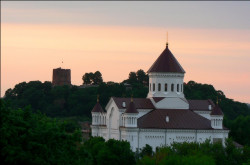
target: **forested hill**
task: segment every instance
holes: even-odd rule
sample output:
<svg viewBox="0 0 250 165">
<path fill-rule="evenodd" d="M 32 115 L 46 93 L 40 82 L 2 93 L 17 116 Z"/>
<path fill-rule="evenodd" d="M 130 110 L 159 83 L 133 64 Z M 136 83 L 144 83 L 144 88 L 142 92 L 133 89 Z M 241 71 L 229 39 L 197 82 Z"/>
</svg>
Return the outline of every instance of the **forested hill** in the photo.
<svg viewBox="0 0 250 165">
<path fill-rule="evenodd" d="M 98 87 L 80 88 L 76 86 L 58 86 L 52 87 L 51 82 L 45 82 L 43 83 L 39 81 L 23 82 L 18 84 L 13 88 L 6 91 L 4 100 L 8 102 L 14 108 L 23 108 L 30 105 L 33 112 L 40 111 L 48 116 L 53 117 L 85 116 L 90 118 L 92 109 L 96 102 L 97 95 L 100 95 L 100 102 L 104 109 L 111 96 L 120 97 L 131 97 L 132 93 L 134 97 L 146 98 L 148 91 L 148 86 L 147 88 L 148 80 L 147 76 L 141 69 L 137 73 L 131 72 L 128 79 L 123 81 L 132 85 L 132 90 L 125 88 L 124 83 L 106 82 L 100 82 Z M 239 144 L 250 144 L 250 110 L 247 104 L 234 101 L 232 99 L 226 98 L 222 91 L 213 89 L 215 88 L 211 85 L 197 83 L 193 81 L 190 81 L 184 85 L 184 94 L 187 99 L 212 99 L 215 103 L 218 97 L 219 101 L 219 105 L 224 113 L 224 125 L 232 130 L 230 134 Z"/>
<path fill-rule="evenodd" d="M 96 102 L 97 95 L 100 95 L 100 103 L 104 108 L 111 96 L 120 97 L 131 97 L 132 93 L 134 98 L 138 97 L 145 98 L 148 92 L 148 87 L 142 84 L 138 83 L 132 84 L 132 90 L 126 90 L 126 87 L 121 83 L 107 82 L 109 83 L 101 83 L 98 87 L 80 88 L 76 86 L 68 87 L 70 86 L 58 86 L 52 87 L 51 82 L 30 81 L 29 83 L 23 82 L 18 84 L 12 89 L 7 89 L 4 100 L 11 102 L 14 108 L 23 108 L 28 105 L 30 105 L 34 112 L 38 110 L 47 115 L 52 117 L 61 116 L 67 116 L 84 115 L 90 117 L 91 113 L 90 112 L 94 106 Z M 197 83 L 193 81 L 188 81 L 190 82 L 184 84 L 184 94 L 187 99 L 211 99 L 215 103 L 218 97 L 219 101 L 219 105 L 222 109 L 226 117 L 231 120 L 241 115 L 245 116 L 250 115 L 250 111 L 247 104 L 238 102 L 233 100 L 226 97 L 223 92 L 219 90 L 215 90 L 212 85 L 204 84 Z"/>
</svg>

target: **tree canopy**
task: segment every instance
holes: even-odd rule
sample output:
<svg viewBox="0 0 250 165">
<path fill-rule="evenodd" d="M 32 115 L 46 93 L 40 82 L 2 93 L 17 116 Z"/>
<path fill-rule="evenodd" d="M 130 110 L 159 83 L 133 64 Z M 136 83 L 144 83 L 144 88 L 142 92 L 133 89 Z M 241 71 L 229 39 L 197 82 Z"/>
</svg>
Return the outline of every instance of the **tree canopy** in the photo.
<svg viewBox="0 0 250 165">
<path fill-rule="evenodd" d="M 220 143 L 211 144 L 208 140 L 203 143 L 189 143 L 185 142 L 181 143 L 174 143 L 169 146 L 163 146 L 158 148 L 154 154 L 150 155 L 144 155 L 142 158 L 138 160 L 137 165 L 161 165 L 165 164 L 178 165 L 201 165 L 199 164 L 208 165 L 228 165 L 249 164 L 250 162 L 249 147 L 247 146 L 243 149 L 236 148 L 233 144 L 232 140 L 228 139 L 225 147 Z"/>
<path fill-rule="evenodd" d="M 67 124 L 69 123 L 50 118 L 38 111 L 32 112 L 30 106 L 27 106 L 22 109 L 13 109 L 12 106 L 1 99 L 0 102 L 0 157 L 2 164 L 67 164 L 78 165 L 82 164 L 91 165 L 107 165 L 111 164 L 118 165 L 137 165 L 156 165 L 171 164 L 180 165 L 184 164 L 197 165 L 203 164 L 208 165 L 212 165 L 216 164 L 221 165 L 236 165 L 241 164 L 243 165 L 250 164 L 250 147 L 246 145 L 244 148 L 236 148 L 231 139 L 228 139 L 225 147 L 220 143 L 211 144 L 209 140 L 204 143 L 174 143 L 169 146 L 163 146 L 156 149 L 156 152 L 153 152 L 152 147 L 147 145 L 139 151 L 134 153 L 131 149 L 129 142 L 111 139 L 106 141 L 101 137 L 92 137 L 88 140 L 83 142 L 80 132 L 78 128 L 67 130 Z"/>
<path fill-rule="evenodd" d="M 102 73 L 101 75 L 100 71 L 96 71 L 95 73 L 89 72 L 91 73 L 86 73 L 82 76 L 83 84 L 87 84 L 87 85 L 91 84 L 96 85 L 101 84 L 103 82 Z"/>
</svg>

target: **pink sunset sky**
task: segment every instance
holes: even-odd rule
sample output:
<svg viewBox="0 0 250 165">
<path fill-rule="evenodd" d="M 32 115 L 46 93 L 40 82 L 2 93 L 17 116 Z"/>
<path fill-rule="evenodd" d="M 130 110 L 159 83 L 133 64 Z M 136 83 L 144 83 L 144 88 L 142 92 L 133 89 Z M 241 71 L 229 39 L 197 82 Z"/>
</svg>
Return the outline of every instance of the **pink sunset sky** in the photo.
<svg viewBox="0 0 250 165">
<path fill-rule="evenodd" d="M 5 91 L 24 81 L 28 82 L 36 80 L 45 81 L 52 81 L 52 69 L 60 67 L 71 69 L 71 80 L 74 85 L 82 85 L 82 75 L 87 72 L 94 72 L 98 70 L 102 73 L 104 81 L 111 81 L 120 82 L 128 78 L 129 72 L 142 69 L 146 72 L 165 48 L 167 30 L 169 35 L 169 47 L 186 72 L 184 82 L 192 80 L 201 83 L 211 84 L 218 90 L 222 90 L 226 96 L 237 101 L 250 103 L 250 2 L 128 2 L 86 2 L 82 1 L 68 2 L 64 1 L 46 2 L 11 2 L 3 1 L 1 5 L 1 96 L 4 96 Z"/>
</svg>

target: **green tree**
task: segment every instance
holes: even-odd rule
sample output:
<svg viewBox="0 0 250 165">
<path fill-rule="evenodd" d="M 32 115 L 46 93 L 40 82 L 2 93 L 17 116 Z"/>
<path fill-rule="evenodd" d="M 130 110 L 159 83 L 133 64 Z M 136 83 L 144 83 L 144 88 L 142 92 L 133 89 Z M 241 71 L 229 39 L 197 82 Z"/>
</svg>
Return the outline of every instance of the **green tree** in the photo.
<svg viewBox="0 0 250 165">
<path fill-rule="evenodd" d="M 82 76 L 83 84 L 91 84 L 92 82 L 93 77 L 93 73 L 91 71 L 90 73 L 86 73 Z"/>
<path fill-rule="evenodd" d="M 230 130 L 231 128 L 230 134 L 233 138 L 235 140 L 239 142 L 244 145 L 249 145 L 250 147 L 250 116 L 239 116 L 234 120 L 230 122 Z"/>
<path fill-rule="evenodd" d="M 130 72 L 129 75 L 128 82 L 129 84 L 133 84 L 139 82 L 137 80 L 137 76 L 135 72 Z"/>
<path fill-rule="evenodd" d="M 147 85 L 148 83 L 148 77 L 145 72 L 141 69 L 137 71 L 136 74 L 138 82 L 138 83 L 145 84 Z"/>
<path fill-rule="evenodd" d="M 58 122 L 45 116 L 40 113 L 34 114 L 29 107 L 22 109 L 12 109 L 4 102 L 0 99 L 0 108 L 1 106 L 0 114 L 1 118 L 0 123 L 0 139 L 1 153 L 0 157 L 3 164 L 82 164 L 87 161 L 84 156 L 83 152 L 79 151 L 78 147 L 81 141 L 81 135 L 79 131 L 69 134 L 65 131 L 65 127 L 64 123 Z"/>
<path fill-rule="evenodd" d="M 130 148 L 130 146 L 129 142 L 114 140 L 115 139 L 110 139 L 105 143 L 103 148 L 101 148 L 97 155 L 97 164 L 100 165 L 118 164 L 121 165 L 132 165 L 136 163 L 135 160 L 134 154 Z"/>
<path fill-rule="evenodd" d="M 146 143 L 145 147 L 142 148 L 140 152 L 140 157 L 147 156 L 152 156 L 153 154 L 153 150 L 151 146 L 147 144 Z"/>
<path fill-rule="evenodd" d="M 92 81 L 94 85 L 97 85 L 98 83 L 98 85 L 102 83 L 103 83 L 103 81 L 102 74 L 98 71 L 96 71 L 93 76 Z"/>
<path fill-rule="evenodd" d="M 92 164 L 101 165 L 117 164 L 124 165 L 131 164 L 131 165 L 135 164 L 135 161 L 134 154 L 130 148 L 130 146 L 129 142 L 115 140 L 111 139 L 106 142 L 105 141 L 102 137 L 93 137 L 84 143 L 85 148 L 91 153 L 93 162 L 92 163 Z"/>
</svg>

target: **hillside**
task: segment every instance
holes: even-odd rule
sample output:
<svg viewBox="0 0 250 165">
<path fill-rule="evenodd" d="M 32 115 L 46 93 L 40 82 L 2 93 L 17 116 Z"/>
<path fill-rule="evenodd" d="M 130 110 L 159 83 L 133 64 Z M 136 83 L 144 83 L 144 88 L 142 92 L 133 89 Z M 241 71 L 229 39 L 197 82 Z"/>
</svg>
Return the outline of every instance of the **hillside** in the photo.
<svg viewBox="0 0 250 165">
<path fill-rule="evenodd" d="M 52 87 L 51 82 L 45 82 L 43 83 L 39 81 L 23 82 L 18 84 L 12 89 L 7 90 L 5 96 L 4 100 L 10 103 L 13 108 L 23 108 L 30 105 L 33 112 L 39 111 L 51 117 L 61 117 L 80 116 L 91 119 L 91 111 L 96 102 L 97 95 L 100 95 L 100 103 L 104 108 L 111 96 L 118 97 L 131 97 L 132 93 L 134 97 L 139 97 L 146 98 L 148 91 L 148 87 L 142 84 L 148 84 L 141 81 L 131 81 L 129 79 L 124 81 L 132 83 L 132 90 L 126 90 L 126 87 L 121 83 L 108 82 L 99 84 L 99 87 L 80 88 L 76 86 L 68 87 L 70 86 L 60 86 Z M 223 92 L 219 90 L 215 90 L 213 86 L 208 84 L 201 84 L 193 81 L 184 84 L 184 93 L 187 99 L 210 99 L 216 102 L 218 96 L 220 106 L 224 114 L 224 125 L 230 129 L 231 129 L 230 135 L 235 140 L 241 144 L 250 144 L 250 111 L 247 104 L 235 101 L 226 97 Z"/>
</svg>

